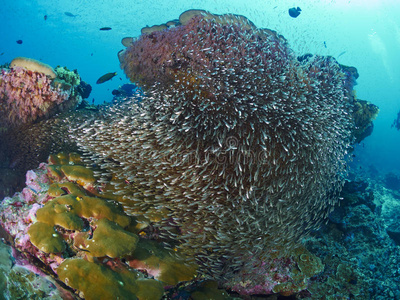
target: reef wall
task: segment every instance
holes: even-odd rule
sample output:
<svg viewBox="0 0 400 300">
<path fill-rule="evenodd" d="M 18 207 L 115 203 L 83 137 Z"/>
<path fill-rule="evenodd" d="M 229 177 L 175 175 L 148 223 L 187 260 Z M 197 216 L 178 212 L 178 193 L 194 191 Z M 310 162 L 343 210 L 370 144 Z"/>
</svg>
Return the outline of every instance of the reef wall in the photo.
<svg viewBox="0 0 400 300">
<path fill-rule="evenodd" d="M 112 184 L 104 188 L 122 195 L 121 202 L 128 214 L 142 213 L 150 218 L 155 214 L 163 214 L 155 223 L 159 226 L 160 236 L 176 241 L 170 245 L 195 256 L 203 273 L 215 278 L 228 278 L 238 270 L 282 256 L 290 252 L 309 231 L 318 228 L 337 202 L 344 178 L 347 152 L 354 139 L 355 124 L 352 109 L 355 100 L 352 95 L 353 77 L 345 74 L 334 58 L 317 56 L 297 59 L 283 37 L 268 29 L 258 29 L 245 17 L 233 15 L 216 16 L 204 11 L 188 11 L 181 15 L 179 22 L 170 27 L 166 25 L 145 29 L 143 34 L 119 54 L 121 65 L 130 79 L 144 88 L 146 94 L 139 100 L 133 99 L 118 107 L 113 107 L 102 119 L 90 120 L 70 132 L 90 162 L 104 169 L 99 174 L 103 182 Z"/>
<path fill-rule="evenodd" d="M 141 94 L 114 105 L 105 106 L 96 111 L 74 111 L 13 129 L 15 139 L 8 139 L 6 143 L 18 152 L 17 158 L 25 158 L 25 167 L 60 149 L 78 149 L 83 156 L 79 163 L 68 161 L 67 165 L 84 164 L 94 177 L 88 182 L 81 173 L 68 177 L 68 166 L 46 167 L 50 179 L 63 184 L 53 196 L 48 186 L 44 198 L 33 198 L 40 207 L 25 226 L 29 248 L 26 252 L 38 257 L 74 289 L 87 295 L 91 290 L 77 275 L 70 281 L 64 271 L 75 274 L 86 268 L 101 274 L 106 286 L 110 267 L 97 263 L 106 255 L 110 261 L 126 264 L 126 260 L 138 243 L 141 229 L 149 240 L 157 241 L 171 257 L 197 263 L 200 278 L 214 279 L 226 288 L 244 295 L 279 293 L 289 295 L 306 289 L 310 278 L 324 269 L 321 261 L 301 246 L 301 240 L 322 224 L 338 202 L 346 173 L 347 155 L 353 143 L 361 141 L 377 112 L 376 106 L 357 100 L 353 89 L 357 73 L 355 68 L 340 65 L 333 57 L 306 55 L 296 57 L 284 37 L 269 29 L 258 29 L 246 17 L 234 15 L 215 15 L 201 10 L 191 10 L 182 14 L 178 20 L 157 26 L 143 28 L 140 38 L 123 40 L 126 49 L 119 53 L 120 64 L 128 77 L 141 88 Z M 128 224 L 111 224 L 102 217 L 109 204 L 88 199 L 93 196 L 107 199 L 111 203 L 116 202 L 124 208 L 116 213 L 130 220 L 142 220 L 146 229 L 130 228 Z M 124 232 L 132 251 L 120 245 L 123 252 L 107 252 L 114 243 L 91 244 L 90 228 L 102 237 L 109 238 L 104 232 Z M 27 198 L 11 198 L 4 205 L 4 214 L 19 201 L 26 205 L 33 205 Z M 163 292 L 158 283 L 151 281 L 159 298 Z M 129 273 L 123 282 L 135 282 L 138 277 Z M 68 189 L 66 182 L 79 184 L 80 188 Z M 134 289 L 126 292 L 141 293 L 133 283 Z M 11 222 L 4 216 L 4 228 Z M 81 257 L 72 259 L 64 260 L 68 255 Z M 86 205 L 91 201 L 97 205 Z M 62 208 L 62 216 L 57 213 Z"/>
</svg>

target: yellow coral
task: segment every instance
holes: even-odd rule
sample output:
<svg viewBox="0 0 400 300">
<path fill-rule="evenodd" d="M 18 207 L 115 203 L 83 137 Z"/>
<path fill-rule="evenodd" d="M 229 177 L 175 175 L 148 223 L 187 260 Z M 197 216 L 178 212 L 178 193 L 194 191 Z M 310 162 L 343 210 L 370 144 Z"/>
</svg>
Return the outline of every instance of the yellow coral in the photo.
<svg viewBox="0 0 400 300">
<path fill-rule="evenodd" d="M 80 295 L 87 300 L 110 299 L 129 299 L 150 300 L 156 300 L 161 298 L 163 294 L 163 288 L 160 282 L 150 279 L 141 279 L 137 272 L 127 270 L 113 271 L 101 265 L 80 259 L 66 259 L 59 267 L 57 271 L 60 279 L 69 286 L 80 291 Z"/>
<path fill-rule="evenodd" d="M 68 180 L 76 182 L 80 185 L 85 188 L 87 188 L 92 185 L 95 181 L 94 174 L 92 170 L 79 165 L 62 165 L 61 170 L 67 178 Z"/>
<path fill-rule="evenodd" d="M 65 182 L 63 183 L 54 183 L 49 187 L 48 191 L 48 195 L 52 197 L 57 197 L 68 194 L 72 194 L 78 196 L 82 196 L 86 193 L 82 190 L 75 184 L 71 182 Z M 48 169 L 49 172 L 53 172 Z"/>
<path fill-rule="evenodd" d="M 35 246 L 40 250 L 46 253 L 59 253 L 65 251 L 65 244 L 63 238 L 54 230 L 54 226 L 47 224 L 38 222 L 31 225 L 28 231 L 28 234 L 30 238 L 31 243 Z"/>
<path fill-rule="evenodd" d="M 131 221 L 131 218 L 125 215 L 120 207 L 106 200 L 94 197 L 84 196 L 79 196 L 72 194 L 62 196 L 58 197 L 46 203 L 45 206 L 37 211 L 37 220 L 44 223 L 61 226 L 69 230 L 83 230 L 83 222 L 81 218 L 94 218 L 99 219 L 106 218 L 119 224 L 120 226 L 125 227 L 129 225 Z"/>
<path fill-rule="evenodd" d="M 75 237 L 74 245 L 78 248 L 82 249 L 94 257 L 101 257 L 106 256 L 113 258 L 121 257 L 134 251 L 139 238 L 138 236 L 125 230 L 117 224 L 106 219 L 101 219 L 94 223 L 96 228 L 94 231 L 93 236 L 89 239 L 89 232 L 82 232 Z"/>
<path fill-rule="evenodd" d="M 195 276 L 197 271 L 197 265 L 186 262 L 178 258 L 165 249 L 160 246 L 157 242 L 149 240 L 140 240 L 129 261 L 130 266 L 139 269 L 145 269 L 157 279 L 168 285 L 175 285 L 180 282 L 192 280 Z"/>
<path fill-rule="evenodd" d="M 10 66 L 12 68 L 16 67 L 20 67 L 36 72 L 43 73 L 53 79 L 57 76 L 56 75 L 52 67 L 46 64 L 34 59 L 22 57 L 16 57 L 11 61 Z"/>
</svg>

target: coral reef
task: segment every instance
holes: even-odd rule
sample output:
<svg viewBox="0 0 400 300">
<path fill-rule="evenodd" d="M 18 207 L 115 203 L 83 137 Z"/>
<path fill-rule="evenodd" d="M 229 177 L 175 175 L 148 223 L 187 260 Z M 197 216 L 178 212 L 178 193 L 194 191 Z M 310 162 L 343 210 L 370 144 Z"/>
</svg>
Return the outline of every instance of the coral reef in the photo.
<svg viewBox="0 0 400 300">
<path fill-rule="evenodd" d="M 4 199 L 0 206 L 0 223 L 12 239 L 15 248 L 31 261 L 53 276 L 57 275 L 67 285 L 79 291 L 79 295 L 88 299 L 96 299 L 97 293 L 91 292 L 94 284 L 87 275 L 93 272 L 100 274 L 96 278 L 97 284 L 114 293 L 126 298 L 135 294 L 140 299 L 155 299 L 160 297 L 158 293 L 163 293 L 159 283 L 152 284 L 143 274 L 134 270 L 142 270 L 149 277 L 158 279 L 164 286 L 173 286 L 180 282 L 194 279 L 197 267 L 188 261 L 184 263 L 168 250 L 163 248 L 159 242 L 149 238 L 157 238 L 158 233 L 151 230 L 150 221 L 145 218 L 135 218 L 125 215 L 119 206 L 105 198 L 118 199 L 118 196 L 99 192 L 99 185 L 94 181 L 93 171 L 84 168 L 80 157 L 74 153 L 68 154 L 61 153 L 49 157 L 49 164 L 41 164 L 40 169 L 28 172 L 26 176 L 27 187 L 13 197 Z M 242 294 L 269 293 L 293 294 L 306 288 L 309 278 L 323 270 L 320 260 L 303 248 L 296 248 L 292 254 L 284 259 L 277 257 L 272 261 L 257 265 L 250 265 L 228 283 L 227 287 Z M 194 282 L 191 288 L 184 289 L 200 297 L 204 294 L 214 294 L 223 299 L 229 299 L 223 290 L 210 289 Z M 253 280 L 242 281 L 253 271 L 257 270 Z M 143 283 L 147 292 L 138 291 Z M 187 292 L 172 289 L 169 293 Z M 126 288 L 121 289 L 121 281 Z M 154 292 L 148 291 L 153 286 Z M 142 297 L 138 293 L 145 293 Z"/>
<path fill-rule="evenodd" d="M 198 278 L 214 278 L 218 283 L 205 282 L 186 289 L 172 288 L 171 293 L 188 293 L 200 299 L 210 294 L 225 299 L 225 292 L 216 289 L 216 284 L 243 295 L 270 294 L 293 295 L 326 278 L 321 272 L 330 270 L 334 281 L 344 279 L 340 286 L 352 291 L 347 295 L 366 294 L 357 286 L 363 282 L 350 272 L 348 261 L 330 265 L 324 256 L 322 261 L 300 245 L 301 240 L 321 225 L 337 203 L 344 181 L 347 151 L 355 141 L 359 141 L 370 126 L 376 108 L 356 99 L 353 89 L 357 75 L 356 68 L 340 66 L 333 57 L 305 55 L 301 60 L 295 56 L 282 36 L 269 29 L 259 29 L 242 15 L 215 15 L 198 9 L 182 13 L 179 21 L 144 29 L 140 37 L 129 42 L 127 49 L 119 53 L 121 65 L 128 77 L 140 86 L 138 94 L 115 105 L 66 114 L 13 131 L 14 140 L 6 140 L 16 152 L 33 156 L 16 154 L 9 162 L 16 165 L 23 160 L 35 163 L 50 151 L 79 147 L 84 154 L 83 160 L 76 155 L 51 156 L 48 164 L 42 164 L 40 169 L 28 173 L 27 188 L 0 204 L 1 224 L 13 239 L 16 248 L 74 290 L 82 297 L 95 299 L 102 290 L 93 291 L 93 278 L 86 275 L 96 273 L 104 288 L 121 297 L 160 298 L 165 287 L 195 278 L 198 263 Z M 53 87 L 66 88 L 73 72 L 61 79 L 54 79 Z M 353 229 L 366 227 L 368 220 L 358 217 Z M 367 215 L 371 207 L 359 205 L 357 213 Z"/>
<path fill-rule="evenodd" d="M 8 128 L 32 123 L 38 120 L 52 116 L 59 112 L 69 109 L 77 105 L 81 98 L 74 92 L 73 85 L 62 80 L 65 76 L 60 72 L 63 78 L 56 77 L 56 74 L 52 68 L 32 59 L 18 58 L 12 61 L 10 65 L 10 69 L 2 69 L 0 80 L 0 105 L 1 117 L 0 126 Z"/>
<path fill-rule="evenodd" d="M 86 94 L 91 91 L 86 91 L 80 78 L 76 71 L 70 71 L 66 68 L 57 67 L 55 71 L 49 66 L 33 59 L 19 57 L 13 60 L 9 66 L 1 68 L 0 81 L 0 141 L 0 154 L 1 166 L 0 183 L 9 179 L 2 174 L 10 174 L 14 177 L 22 178 L 26 171 L 37 167 L 39 163 L 45 161 L 50 153 L 56 153 L 61 150 L 73 152 L 76 148 L 66 138 L 67 127 L 63 127 L 62 118 L 75 118 L 74 114 L 67 111 L 76 107 L 81 100 L 81 93 Z M 14 188 L 10 186 L 1 190 L 0 194 L 1 198 L 7 195 L 12 195 L 24 183 L 20 180 L 13 180 Z M 56 118 L 55 115 L 63 112 L 65 113 Z"/>
<path fill-rule="evenodd" d="M 61 153 L 49 157 L 49 164 L 41 164 L 39 169 L 29 171 L 26 176 L 27 187 L 10 198 L 5 198 L 0 204 L 0 224 L 10 237 L 15 248 L 32 263 L 39 266 L 48 273 L 58 278 L 86 299 L 99 299 L 99 295 L 111 293 L 124 299 L 132 299 L 135 295 L 139 299 L 160 299 L 164 292 L 163 286 L 174 285 L 180 282 L 193 279 L 196 272 L 196 266 L 179 259 L 169 251 L 164 249 L 159 242 L 150 240 L 143 231 L 148 227 L 149 221 L 138 220 L 125 214 L 120 205 L 107 199 L 109 195 L 101 194 L 96 186 L 92 171 L 83 167 L 79 155 Z M 139 234 L 146 237 L 139 238 Z"/>
<path fill-rule="evenodd" d="M 44 73 L 33 72 L 20 67 L 14 67 L 13 69 L 7 70 L 2 70 L 0 81 L 1 126 L 5 127 L 16 126 L 33 122 L 40 118 L 49 116 L 59 111 L 56 108 L 68 99 L 69 95 L 68 91 L 52 88 L 51 81 Z"/>
<path fill-rule="evenodd" d="M 133 299 L 146 300 L 161 299 L 163 292 L 163 287 L 161 283 L 151 279 L 145 279 L 141 277 L 139 272 L 134 272 L 124 269 L 117 271 L 113 271 L 99 264 L 92 263 L 81 259 L 67 259 L 59 266 L 59 278 L 73 288 L 80 291 L 79 296 L 87 300 L 106 299 Z"/>
<path fill-rule="evenodd" d="M 57 201 L 72 194 L 79 204 L 90 193 L 92 197 L 102 201 L 110 196 L 97 190 L 105 185 L 88 180 L 87 174 L 80 180 L 76 177 L 74 182 L 68 181 L 62 171 L 65 166 L 78 166 L 83 162 L 77 154 L 50 156 L 49 164 L 42 164 L 40 169 L 29 171 L 26 177 L 26 188 L 12 198 L 6 198 L 0 205 L 0 223 L 10 235 L 16 249 L 22 252 L 14 260 L 17 264 L 11 264 L 11 250 L 0 246 L 1 268 L 0 284 L 7 282 L 6 296 L 31 295 L 35 297 L 58 299 L 65 296 L 55 281 L 43 276 L 42 271 L 25 261 L 21 267 L 22 257 L 26 257 L 54 276 L 56 272 L 60 279 L 76 290 L 79 296 L 88 299 L 98 299 L 99 292 L 105 295 L 111 291 L 123 299 L 132 299 L 134 293 L 140 298 L 156 299 L 163 292 L 159 283 L 149 286 L 148 277 L 156 277 L 167 289 L 164 295 L 167 299 L 177 299 L 191 297 L 195 299 L 231 299 L 226 291 L 217 289 L 217 282 L 195 280 L 172 287 L 176 283 L 193 278 L 193 270 L 176 261 L 157 241 L 148 238 L 158 236 L 147 220 L 137 218 L 128 231 L 139 233 L 139 241 L 121 253 L 131 253 L 118 258 L 103 252 L 92 255 L 88 252 L 100 237 L 96 233 L 99 227 L 86 231 L 69 231 L 58 225 L 51 228 L 57 236 L 53 239 L 61 237 L 64 248 L 63 253 L 46 253 L 33 246 L 27 234 L 33 225 L 41 223 L 40 218 L 59 219 L 63 211 L 58 210 L 41 216 L 40 210 L 44 207 L 51 208 L 51 201 Z M 385 230 L 398 214 L 400 207 L 390 210 L 398 197 L 397 192 L 385 189 L 382 182 L 347 181 L 341 194 L 343 201 L 330 216 L 328 224 L 318 231 L 313 232 L 305 244 L 309 251 L 300 246 L 284 259 L 279 257 L 256 265 L 249 264 L 224 285 L 232 292 L 247 295 L 262 293 L 279 293 L 286 296 L 297 292 L 297 299 L 398 299 L 400 291 L 397 287 L 399 279 L 400 252 Z M 124 225 L 127 219 L 135 219 L 105 208 L 107 218 L 120 216 L 116 220 Z M 74 204 L 70 207 L 73 214 L 82 215 L 82 209 Z M 97 219 L 87 215 L 80 219 L 95 225 Z M 98 276 L 91 280 L 94 271 Z M 94 204 L 93 211 L 97 211 L 98 206 Z M 88 186 L 87 181 L 92 182 L 92 186 Z M 89 190 L 83 189 L 86 184 Z M 38 272 L 33 273 L 26 268 Z"/>
<path fill-rule="evenodd" d="M 143 34 L 118 56 L 129 79 L 143 85 L 145 95 L 139 105 L 136 98 L 111 109 L 102 119 L 90 120 L 72 130 L 71 135 L 86 154 L 86 162 L 104 169 L 98 173 L 106 191 L 112 191 L 122 197 L 118 200 L 128 214 L 150 216 L 162 212 L 160 220 L 154 222 L 163 238 L 176 240 L 169 246 L 195 256 L 202 274 L 227 282 L 247 266 L 268 264 L 276 258 L 283 261 L 291 257 L 291 252 L 308 232 L 320 226 L 337 201 L 345 171 L 345 156 L 353 138 L 354 119 L 348 81 L 334 58 L 315 56 L 300 63 L 289 48 L 285 39 L 271 30 L 257 28 L 244 17 L 231 15 L 215 16 L 201 12 L 188 17 L 180 26 Z M 252 276 L 243 271 L 243 276 L 257 285 Z M 283 283 L 285 279 L 273 281 L 275 285 Z M 274 292 L 265 288 L 265 293 Z"/>
<path fill-rule="evenodd" d="M 82 80 L 81 80 L 79 85 L 76 89 L 83 99 L 85 99 L 89 97 L 92 90 L 92 89 L 91 85 L 87 83 Z"/>
<path fill-rule="evenodd" d="M 378 199 L 377 204 L 380 209 L 380 215 L 383 219 L 385 226 L 386 231 L 389 236 L 397 246 L 400 246 L 400 221 L 398 217 L 400 213 L 400 189 L 396 188 L 398 183 L 397 180 L 399 179 L 396 175 L 392 173 L 387 173 L 383 180 L 383 183 L 386 188 L 382 187 L 376 188 L 374 193 L 376 198 Z M 395 186 L 388 186 L 388 174 L 390 177 L 390 184 L 395 184 L 392 181 L 393 180 L 392 176 L 395 176 L 396 182 Z"/>
<path fill-rule="evenodd" d="M 400 248 L 391 239 L 387 232 L 387 220 L 393 220 L 393 214 L 385 213 L 385 202 L 389 201 L 387 192 L 382 185 L 369 179 L 369 182 L 363 181 L 347 181 L 342 193 L 343 199 L 340 206 L 331 215 L 328 224 L 312 234 L 306 241 L 306 246 L 311 252 L 320 257 L 325 266 L 324 271 L 311 280 L 306 292 L 299 293 L 299 299 L 396 299 L 400 298 L 399 279 Z M 399 206 L 395 215 L 397 216 L 400 208 Z"/>
<path fill-rule="evenodd" d="M 292 251 L 285 259 L 276 258 L 254 265 L 250 263 L 244 267 L 223 285 L 228 289 L 242 295 L 265 294 L 269 294 L 278 293 L 282 295 L 289 296 L 297 293 L 307 288 L 310 278 L 318 274 L 323 271 L 324 267 L 319 258 L 307 251 L 304 247 L 300 246 Z"/>
<path fill-rule="evenodd" d="M 17 177 L 22 178 L 26 171 L 37 167 L 40 162 L 45 161 L 48 155 L 57 151 L 75 149 L 65 138 L 65 134 L 56 134 L 58 130 L 67 132 L 67 127 L 63 128 L 60 119 L 53 118 L 55 115 L 72 109 L 82 100 L 74 84 L 79 82 L 73 80 L 68 83 L 61 78 L 67 79 L 65 68 L 57 68 L 56 72 L 49 66 L 35 60 L 19 57 L 12 61 L 9 68 L 2 68 L 0 76 L 0 141 L 0 156 L 2 163 L 2 173 L 14 173 Z M 15 187 L 4 195 L 12 195 L 23 184 L 18 180 L 14 180 Z M 76 72 L 72 72 L 76 78 L 80 79 Z M 62 78 L 58 77 L 59 72 Z"/>
<path fill-rule="evenodd" d="M 23 262 L 18 260 L 18 257 L 14 257 L 12 248 L 6 245 L 2 242 L 0 242 L 0 284 L 1 290 L 0 295 L 0 299 L 40 299 L 51 300 L 49 299 L 58 300 L 65 299 L 69 293 L 58 290 L 59 286 L 51 277 L 45 275 L 37 269 L 35 271 L 27 269 L 23 264 Z"/>
</svg>

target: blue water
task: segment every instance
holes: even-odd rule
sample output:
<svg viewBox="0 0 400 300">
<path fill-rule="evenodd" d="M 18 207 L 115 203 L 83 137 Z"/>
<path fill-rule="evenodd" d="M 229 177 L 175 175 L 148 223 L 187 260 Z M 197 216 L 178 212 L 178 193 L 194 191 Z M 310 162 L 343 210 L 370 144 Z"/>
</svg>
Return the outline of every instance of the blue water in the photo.
<svg viewBox="0 0 400 300">
<path fill-rule="evenodd" d="M 1 0 L 0 11 L 0 65 L 9 62 L 16 56 L 25 56 L 40 60 L 53 66 L 66 66 L 70 69 L 77 69 L 83 80 L 92 85 L 93 90 L 89 100 L 95 99 L 96 105 L 112 99 L 112 90 L 128 81 L 120 68 L 117 53 L 123 47 L 120 42 L 124 36 L 139 36 L 141 28 L 147 25 L 161 24 L 169 20 L 178 18 L 180 13 L 191 8 L 199 8 L 208 10 L 214 13 L 232 13 L 244 15 L 254 22 L 258 27 L 265 27 L 276 30 L 287 38 L 292 48 L 300 55 L 308 52 L 338 57 L 339 63 L 355 66 L 360 74 L 356 88 L 358 98 L 368 100 L 380 107 L 380 112 L 375 124 L 374 133 L 358 146 L 355 153 L 354 164 L 363 168 L 372 164 L 382 172 L 400 172 L 400 132 L 389 128 L 400 109 L 400 1 L 396 0 L 322 0 L 297 1 L 281 0 L 228 0 L 134 1 L 70 0 L 66 1 L 52 0 Z M 97 86 L 95 81 L 104 73 L 119 71 L 113 80 Z M 302 12 L 298 18 L 291 18 L 288 14 L 288 8 L 300 5 Z M 112 27 L 111 31 L 99 31 L 104 26 Z M 75 17 L 67 16 L 65 12 L 73 13 Z M 22 40 L 23 44 L 17 44 L 16 40 Z"/>
</svg>

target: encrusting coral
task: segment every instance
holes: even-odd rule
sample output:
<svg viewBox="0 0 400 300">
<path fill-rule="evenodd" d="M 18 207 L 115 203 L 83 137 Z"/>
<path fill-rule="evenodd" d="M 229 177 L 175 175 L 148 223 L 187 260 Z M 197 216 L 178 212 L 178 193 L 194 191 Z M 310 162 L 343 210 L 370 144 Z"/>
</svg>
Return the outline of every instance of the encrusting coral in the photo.
<svg viewBox="0 0 400 300">
<path fill-rule="evenodd" d="M 80 156 L 75 153 L 60 153 L 49 157 L 49 164 L 41 164 L 40 169 L 27 172 L 27 187 L 20 193 L 15 194 L 13 198 L 5 198 L 0 205 L 0 224 L 14 241 L 14 246 L 35 264 L 40 265 L 48 274 L 56 275 L 68 286 L 78 291 L 80 295 L 86 299 L 99 299 L 98 295 L 110 293 L 123 299 L 160 299 L 164 292 L 164 286 L 175 285 L 180 282 L 193 279 L 196 273 L 197 266 L 178 259 L 158 241 L 150 240 L 142 232 L 140 239 L 139 234 L 150 224 L 126 215 L 119 204 L 108 199 L 108 195 L 100 192 L 92 175 L 93 171 L 82 166 Z M 68 170 L 68 175 L 75 174 L 70 180 L 63 170 Z M 95 286 L 97 291 L 92 290 Z"/>
<path fill-rule="evenodd" d="M 126 270 L 113 271 L 99 264 L 91 263 L 81 259 L 67 259 L 59 266 L 59 276 L 61 280 L 65 282 L 70 286 L 80 291 L 79 295 L 83 298 L 88 300 L 105 299 L 133 299 L 146 300 L 161 299 L 163 292 L 163 287 L 161 283 L 151 279 L 143 279 L 138 272 L 133 272 Z"/>
<path fill-rule="evenodd" d="M 104 189 L 117 193 L 127 213 L 150 215 L 161 210 L 165 212 L 160 221 L 155 223 L 161 237 L 176 240 L 170 245 L 196 257 L 203 274 L 223 281 L 233 277 L 238 271 L 267 263 L 291 253 L 297 243 L 311 230 L 318 228 L 337 202 L 343 182 L 346 154 L 353 140 L 354 124 L 351 96 L 353 84 L 333 57 L 314 56 L 300 61 L 293 53 L 283 37 L 268 29 L 258 29 L 244 17 L 233 15 L 216 16 L 204 11 L 190 11 L 180 15 L 181 24 L 174 27 L 160 28 L 156 31 L 147 30 L 119 54 L 121 65 L 130 79 L 144 86 L 145 96 L 112 108 L 101 118 L 90 120 L 71 130 L 71 135 L 86 154 L 86 162 L 100 167 L 105 171 L 96 173 L 105 185 Z M 265 288 L 262 293 L 274 292 Z"/>
</svg>

